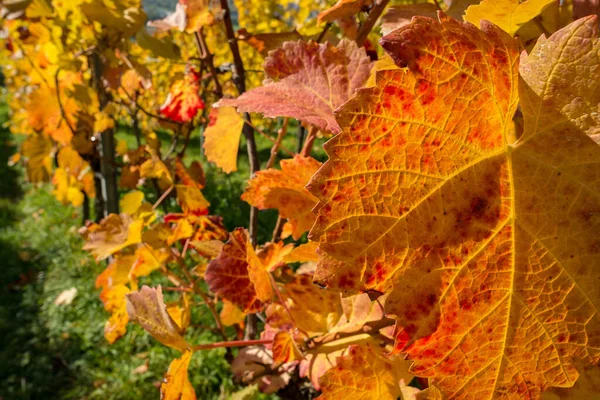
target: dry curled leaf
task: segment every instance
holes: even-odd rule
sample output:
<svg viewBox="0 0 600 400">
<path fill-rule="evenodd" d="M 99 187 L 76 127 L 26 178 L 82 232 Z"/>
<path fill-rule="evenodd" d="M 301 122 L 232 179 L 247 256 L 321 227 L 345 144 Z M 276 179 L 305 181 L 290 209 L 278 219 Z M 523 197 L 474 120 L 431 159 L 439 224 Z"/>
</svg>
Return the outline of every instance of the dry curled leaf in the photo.
<svg viewBox="0 0 600 400">
<path fill-rule="evenodd" d="M 141 242 L 144 221 L 140 219 L 133 219 L 130 215 L 124 214 L 111 214 L 98 224 L 92 223 L 80 230 L 85 242 L 83 249 L 88 251 L 99 261 L 107 258 L 111 255 L 124 248 Z"/>
<path fill-rule="evenodd" d="M 163 299 L 161 285 L 154 289 L 144 285 L 139 292 L 134 292 L 127 295 L 127 312 L 131 320 L 138 323 L 151 335 L 157 340 L 167 346 L 183 351 L 191 347 L 189 343 L 184 339 L 180 332 L 179 326 L 173 320 L 168 313 Z"/>
</svg>

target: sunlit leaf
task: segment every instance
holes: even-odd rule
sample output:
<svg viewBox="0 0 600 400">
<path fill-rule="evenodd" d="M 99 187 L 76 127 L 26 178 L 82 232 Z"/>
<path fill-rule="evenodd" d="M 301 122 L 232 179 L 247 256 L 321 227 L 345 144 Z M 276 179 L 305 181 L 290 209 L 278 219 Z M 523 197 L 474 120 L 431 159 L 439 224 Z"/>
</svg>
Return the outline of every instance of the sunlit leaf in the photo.
<svg viewBox="0 0 600 400">
<path fill-rule="evenodd" d="M 204 132 L 204 142 L 203 146 L 206 157 L 209 161 L 213 162 L 227 173 L 230 173 L 237 170 L 237 160 L 239 144 L 244 121 L 236 111 L 234 107 L 223 107 L 219 108 L 213 108 L 209 116 L 209 123 Z"/>
<path fill-rule="evenodd" d="M 311 228 L 316 216 L 312 210 L 316 203 L 316 198 L 304 188 L 321 163 L 309 157 L 296 156 L 293 160 L 281 160 L 281 170 L 271 169 L 259 172 L 250 181 L 241 199 L 260 209 L 277 208 L 282 217 L 287 219 L 291 229 L 293 238 L 297 240 L 305 232 Z"/>
<path fill-rule="evenodd" d="M 522 2 L 518 0 L 483 0 L 480 4 L 472 5 L 467 9 L 464 18 L 467 21 L 479 26 L 480 22 L 484 20 L 494 23 L 512 36 L 516 33 L 519 28 L 540 14 L 547 7 L 554 3 L 554 0 L 529 0 Z"/>
<path fill-rule="evenodd" d="M 147 286 L 143 286 L 139 292 L 134 292 L 127 295 L 127 311 L 131 320 L 138 323 L 151 335 L 157 340 L 167 346 L 183 351 L 189 348 L 190 344 L 183 338 L 176 323 L 172 319 L 168 313 L 163 299 L 161 287 L 151 288 Z"/>
<path fill-rule="evenodd" d="M 264 65 L 265 72 L 269 79 L 264 85 L 246 92 L 236 99 L 225 99 L 216 104 L 222 106 L 235 106 L 241 112 L 257 112 L 271 118 L 284 116 L 292 117 L 315 126 L 324 131 L 338 133 L 340 129 L 332 112 L 353 95 L 356 89 L 362 87 L 368 77 L 371 66 L 370 60 L 362 48 L 358 48 L 354 42 L 343 40 L 336 46 L 300 41 L 285 43 L 282 48 L 271 52 Z"/>
<path fill-rule="evenodd" d="M 408 66 L 410 71 L 380 71 L 375 88 L 365 89 L 340 109 L 338 119 L 344 131 L 325 146 L 330 158 L 309 184 L 311 192 L 319 198 L 311 240 L 318 241 L 321 260 L 314 279 L 322 285 L 349 293 L 371 290 L 391 293 L 386 302 L 386 313 L 397 319 L 396 350 L 408 353 L 414 374 L 427 377 L 448 397 L 479 398 L 537 396 L 549 387 L 571 386 L 578 376 L 572 362 L 579 357 L 594 365 L 600 359 L 597 306 L 600 302 L 596 270 L 589 267 L 600 262 L 596 234 L 600 221 L 595 216 L 600 207 L 597 173 L 600 161 L 600 147 L 588 136 L 598 130 L 595 110 L 597 91 L 589 91 L 592 75 L 580 72 L 597 69 L 597 30 L 595 18 L 580 20 L 540 43 L 523 62 L 519 78 L 517 43 L 498 28 L 484 21 L 480 29 L 441 16 L 441 23 L 423 17 L 383 38 L 382 45 L 399 64 Z M 524 133 L 515 141 L 512 119 L 520 96 L 525 123 Z"/>
<path fill-rule="evenodd" d="M 192 351 L 186 350 L 181 357 L 172 361 L 160 387 L 160 392 L 161 400 L 196 400 L 196 396 L 193 387 L 188 378 L 188 369 L 193 353 Z"/>
</svg>

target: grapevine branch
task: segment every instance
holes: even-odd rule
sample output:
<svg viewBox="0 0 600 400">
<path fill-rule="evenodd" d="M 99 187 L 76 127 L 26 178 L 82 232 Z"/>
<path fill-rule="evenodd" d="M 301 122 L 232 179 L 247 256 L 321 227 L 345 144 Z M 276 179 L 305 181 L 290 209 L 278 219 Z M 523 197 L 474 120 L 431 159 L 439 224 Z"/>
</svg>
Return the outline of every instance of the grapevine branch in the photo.
<svg viewBox="0 0 600 400">
<path fill-rule="evenodd" d="M 228 42 L 234 61 L 233 80 L 238 90 L 239 94 L 243 94 L 246 90 L 245 79 L 245 72 L 236 37 L 234 32 L 229 5 L 227 0 L 220 0 L 220 4 L 223 11 L 223 20 L 225 25 Z M 260 169 L 260 165 L 254 132 L 250 125 L 244 124 L 243 129 L 243 133 L 246 139 L 248 156 L 250 165 L 250 173 L 252 177 Z M 258 219 L 258 209 L 255 207 L 250 207 L 249 233 L 252 245 L 256 246 L 257 239 Z M 249 315 L 247 319 L 245 338 L 248 339 L 255 337 L 257 333 L 257 321 L 255 315 Z M 247 122 L 251 122 L 250 115 L 246 112 L 243 117 Z"/>
<path fill-rule="evenodd" d="M 222 87 L 218 79 L 217 71 L 214 65 L 212 52 L 211 54 L 208 49 L 203 32 L 202 28 L 195 32 L 195 39 L 199 54 L 201 60 L 207 64 L 215 86 L 215 94 L 219 97 L 223 97 Z"/>
<path fill-rule="evenodd" d="M 374 4 L 369 13 L 367 18 L 361 27 L 358 33 L 355 42 L 361 47 L 382 13 L 389 2 L 389 0 L 376 0 L 375 4 Z"/>
</svg>

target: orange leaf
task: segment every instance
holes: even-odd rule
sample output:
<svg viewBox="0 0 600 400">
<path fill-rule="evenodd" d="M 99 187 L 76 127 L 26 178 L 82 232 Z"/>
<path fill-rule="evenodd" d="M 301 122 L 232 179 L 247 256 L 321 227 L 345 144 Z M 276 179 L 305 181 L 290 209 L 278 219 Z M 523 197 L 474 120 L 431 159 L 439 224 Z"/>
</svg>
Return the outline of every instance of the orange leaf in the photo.
<svg viewBox="0 0 600 400">
<path fill-rule="evenodd" d="M 296 155 L 293 159 L 281 161 L 281 170 L 271 169 L 257 172 L 255 176 L 250 180 L 242 198 L 251 205 L 260 209 L 277 208 L 282 218 L 287 218 L 292 230 L 292 235 L 295 240 L 299 239 L 301 235 L 311 227 L 315 219 L 315 215 L 312 211 L 317 199 L 304 188 L 321 164 L 313 158 Z"/>
<path fill-rule="evenodd" d="M 272 347 L 273 359 L 274 363 L 283 363 L 301 360 L 303 357 L 302 353 L 295 342 L 293 336 L 289 332 L 285 331 L 278 331 L 273 339 Z"/>
<path fill-rule="evenodd" d="M 303 38 L 301 34 L 294 30 L 290 32 L 282 32 L 260 33 L 252 34 L 246 31 L 246 29 L 242 28 L 237 31 L 237 38 L 246 42 L 264 57 L 266 57 L 270 51 L 275 50 L 283 46 L 284 43 L 290 41 L 295 41 Z"/>
<path fill-rule="evenodd" d="M 165 345 L 182 351 L 189 348 L 190 344 L 183 338 L 176 323 L 172 320 L 168 313 L 163 299 L 161 285 L 154 289 L 144 285 L 141 290 L 127 295 L 127 311 L 131 319 L 139 324 L 157 340 Z"/>
<path fill-rule="evenodd" d="M 600 147 L 588 136 L 598 131 L 597 98 L 593 74 L 581 73 L 597 68 L 598 39 L 595 17 L 577 21 L 548 39 L 542 38 L 529 57 L 523 59 L 519 78 L 517 43 L 497 27 L 483 21 L 481 29 L 440 15 L 440 22 L 420 17 L 382 39 L 382 44 L 399 66 L 408 66 L 410 71 L 378 71 L 375 87 L 362 90 L 339 110 L 338 119 L 344 131 L 325 145 L 330 158 L 310 182 L 309 189 L 318 198 L 317 219 L 309 238 L 319 243 L 320 262 L 314 277 L 319 284 L 348 293 L 371 290 L 390 293 L 385 305 L 386 314 L 397 319 L 396 350 L 408 353 L 415 375 L 426 377 L 449 398 L 537 397 L 550 386 L 571 386 L 578 376 L 572 361 L 580 358 L 593 365 L 600 360 L 600 329 L 598 271 L 590 266 L 600 263 L 598 241 L 600 198 L 596 172 L 600 166 Z M 520 97 L 525 124 L 523 135 L 516 141 L 512 120 Z"/>
<path fill-rule="evenodd" d="M 236 325 L 237 324 L 242 326 L 244 325 L 245 313 L 241 310 L 234 304 L 226 300 L 223 300 L 223 307 L 220 313 L 220 317 L 223 325 L 228 326 Z"/>
<path fill-rule="evenodd" d="M 177 198 L 178 202 L 184 213 L 198 216 L 206 214 L 210 205 L 210 203 L 205 199 L 200 190 L 194 187 L 182 185 L 176 185 Z"/>
<path fill-rule="evenodd" d="M 206 157 L 209 161 L 213 162 L 227 173 L 230 173 L 237 170 L 237 158 L 240 138 L 242 131 L 244 121 L 236 111 L 234 107 L 223 107 L 219 108 L 213 108 L 209 116 L 209 123 L 204 132 L 204 149 Z"/>
<path fill-rule="evenodd" d="M 160 387 L 161 400 L 196 400 L 196 396 L 193 387 L 190 382 L 188 376 L 188 369 L 193 353 L 193 352 L 187 349 L 181 357 L 172 361 Z"/>
<path fill-rule="evenodd" d="M 259 298 L 254 285 L 249 275 L 248 258 L 248 249 L 247 245 L 250 241 L 247 233 L 243 228 L 238 228 L 231 233 L 229 239 L 223 248 L 219 256 L 210 262 L 205 273 L 205 279 L 211 291 L 223 298 L 239 306 L 247 313 L 255 312 L 261 309 L 263 304 Z"/>
<path fill-rule="evenodd" d="M 246 92 L 236 99 L 223 99 L 215 105 L 220 106 L 234 106 L 241 112 L 258 112 L 270 118 L 286 116 L 311 124 L 323 131 L 337 133 L 341 130 L 333 115 L 333 111 L 351 97 L 356 89 L 362 86 L 370 74 L 371 62 L 364 50 L 351 41 L 344 39 L 335 47 L 329 43 L 323 44 L 300 41 L 284 43 L 283 47 L 272 52 L 265 61 L 264 68 L 269 79 L 265 85 Z"/>
<path fill-rule="evenodd" d="M 321 12 L 318 16 L 318 23 L 326 22 L 330 22 L 359 14 L 361 11 L 366 10 L 373 4 L 373 0 L 338 0 L 335 5 L 325 11 Z"/>
<path fill-rule="evenodd" d="M 402 368 L 395 365 L 394 360 L 384 355 L 381 349 L 371 342 L 367 342 L 360 345 L 351 345 L 344 356 L 338 358 L 336 368 L 330 370 L 321 377 L 320 384 L 323 394 L 318 398 L 322 400 L 347 398 L 361 400 L 370 400 L 396 399 L 401 395 L 400 382 Z"/>
<path fill-rule="evenodd" d="M 195 160 L 190 164 L 190 169 L 186 168 L 179 156 L 175 161 L 175 173 L 183 185 L 199 189 L 203 189 L 205 185 L 205 181 L 204 172 L 199 162 Z"/>
<path fill-rule="evenodd" d="M 292 250 L 289 254 L 285 256 L 283 260 L 287 263 L 317 261 L 319 261 L 319 256 L 315 253 L 319 243 L 312 242 L 308 242 L 297 247 Z"/>
</svg>

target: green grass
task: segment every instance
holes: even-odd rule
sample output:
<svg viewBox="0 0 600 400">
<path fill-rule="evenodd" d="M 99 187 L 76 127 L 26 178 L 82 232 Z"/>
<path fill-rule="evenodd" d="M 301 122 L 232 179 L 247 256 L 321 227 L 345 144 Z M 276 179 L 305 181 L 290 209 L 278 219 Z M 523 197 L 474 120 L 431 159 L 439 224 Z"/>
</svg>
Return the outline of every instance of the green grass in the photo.
<svg viewBox="0 0 600 400">
<path fill-rule="evenodd" d="M 77 232 L 81 219 L 81 210 L 59 204 L 52 195 L 50 186 L 35 187 L 22 181 L 22 171 L 7 166 L 7 160 L 15 150 L 13 138 L 7 129 L 0 129 L 0 136 L 0 342 L 0 399 L 159 399 L 158 386 L 171 360 L 180 354 L 157 342 L 136 325 L 130 324 L 127 335 L 110 346 L 103 337 L 103 326 L 107 316 L 94 285 L 96 276 L 106 266 L 95 262 L 81 248 L 82 242 Z M 232 383 L 232 377 L 222 349 L 195 353 L 190 368 L 190 377 L 199 399 L 224 398 L 240 388 Z M 245 178 L 227 179 L 209 168 L 206 172 L 211 189 L 207 195 L 217 211 L 224 215 L 228 227 L 241 225 L 247 220 L 248 208 L 240 207 L 239 196 L 243 188 Z M 192 343 L 206 343 L 219 340 L 213 333 L 196 329 L 188 337 Z M 55 305 L 54 301 L 61 292 L 74 287 L 79 291 L 70 305 Z M 194 323 L 211 324 L 208 311 L 199 305 L 194 311 Z M 134 369 L 148 362 L 148 371 L 141 374 L 133 373 Z M 0 121 L 6 121 L 6 108 L 0 108 Z M 152 283 L 157 281 L 153 277 L 145 282 Z"/>
</svg>

